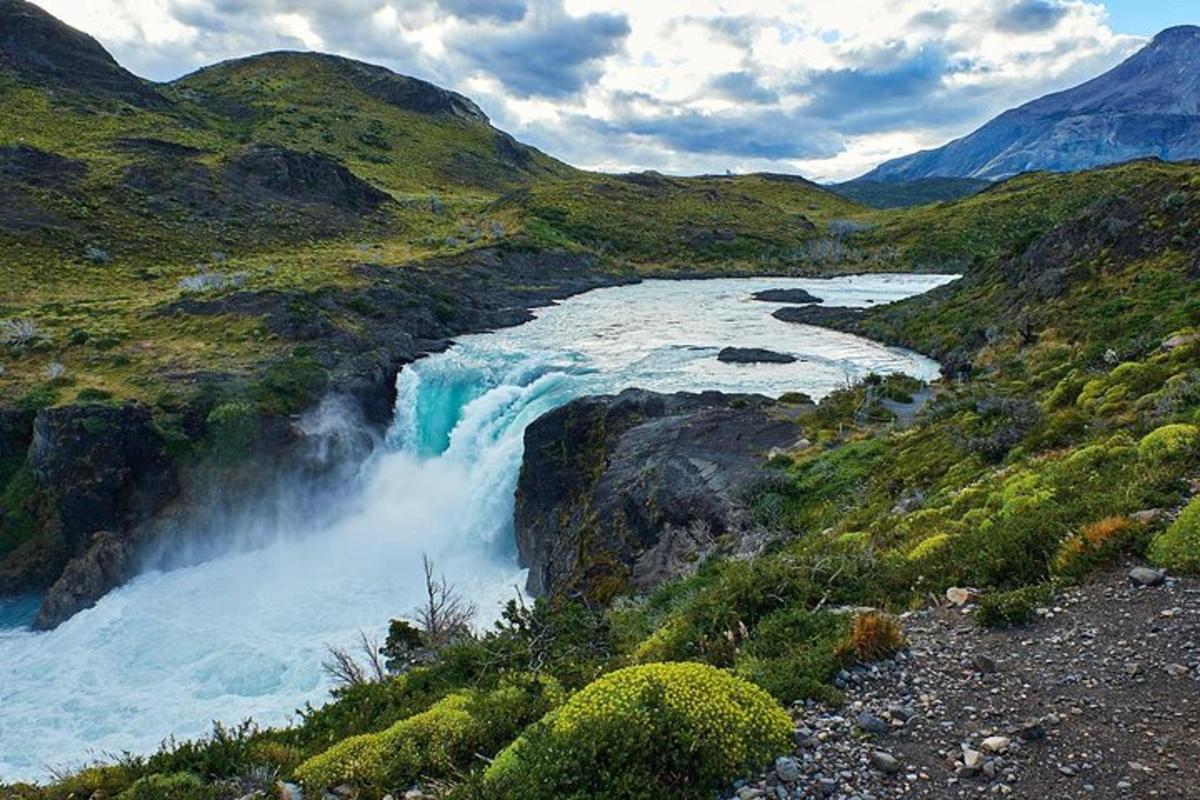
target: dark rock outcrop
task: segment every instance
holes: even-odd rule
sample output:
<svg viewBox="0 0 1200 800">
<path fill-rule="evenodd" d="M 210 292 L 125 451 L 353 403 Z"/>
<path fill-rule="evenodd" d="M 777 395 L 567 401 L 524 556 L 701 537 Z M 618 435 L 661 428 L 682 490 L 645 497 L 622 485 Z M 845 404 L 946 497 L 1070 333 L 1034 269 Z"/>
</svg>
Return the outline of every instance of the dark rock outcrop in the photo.
<svg viewBox="0 0 1200 800">
<path fill-rule="evenodd" d="M 240 197 L 251 202 L 258 201 L 326 205 L 340 210 L 357 213 L 371 212 L 391 197 L 354 175 L 350 170 L 330 157 L 314 153 L 302 153 L 276 146 L 258 145 L 245 151 L 235 158 L 227 170 L 226 177 Z"/>
<path fill-rule="evenodd" d="M 792 288 L 790 289 L 773 289 L 760 291 L 753 294 L 754 299 L 767 302 L 776 302 L 792 304 L 815 304 L 824 303 L 823 299 L 816 297 L 804 289 Z"/>
<path fill-rule="evenodd" d="M 518 484 L 515 520 L 517 544 L 522 563 L 529 568 L 528 590 L 535 594 L 576 594 L 601 602 L 626 587 L 643 590 L 694 570 L 704 558 L 724 547 L 748 547 L 752 537 L 745 501 L 763 478 L 762 467 L 772 449 L 793 446 L 801 434 L 793 419 L 768 398 L 714 393 L 666 395 L 631 389 L 619 395 L 582 398 L 543 416 L 526 430 L 524 459 Z"/>
<path fill-rule="evenodd" d="M 50 197 L 65 197 L 78 190 L 78 182 L 86 174 L 86 164 L 26 145 L 0 147 L 0 232 L 20 234 L 38 230 L 62 227 L 64 223 L 59 214 L 45 207 L 44 200 Z"/>
<path fill-rule="evenodd" d="M 92 538 L 90 545 L 82 555 L 71 562 L 45 596 L 33 623 L 34 630 L 51 630 L 80 611 L 91 607 L 110 591 L 125 582 L 132 574 L 133 546 L 129 541 L 107 532 L 98 532 Z"/>
<path fill-rule="evenodd" d="M 151 85 L 119 66 L 95 39 L 63 23 L 37 6 L 25 0 L 0 0 L 0 70 L 35 84 L 70 92 L 85 100 L 92 100 L 98 97 L 110 97 L 138 106 L 152 108 L 166 106 L 166 101 Z"/>
<path fill-rule="evenodd" d="M 725 363 L 752 364 L 760 363 L 781 364 L 788 364 L 795 363 L 798 359 L 792 355 L 759 348 L 746 348 L 728 347 L 721 350 L 718 356 L 718 360 Z"/>
<path fill-rule="evenodd" d="M 125 531 L 150 516 L 178 491 L 178 477 L 175 462 L 167 453 L 165 442 L 155 429 L 149 408 L 132 403 L 121 406 L 89 405 L 52 408 L 37 414 L 28 462 L 38 487 L 50 498 L 56 528 L 69 553 L 78 555 L 87 547 L 93 533 L 102 530 Z"/>
</svg>

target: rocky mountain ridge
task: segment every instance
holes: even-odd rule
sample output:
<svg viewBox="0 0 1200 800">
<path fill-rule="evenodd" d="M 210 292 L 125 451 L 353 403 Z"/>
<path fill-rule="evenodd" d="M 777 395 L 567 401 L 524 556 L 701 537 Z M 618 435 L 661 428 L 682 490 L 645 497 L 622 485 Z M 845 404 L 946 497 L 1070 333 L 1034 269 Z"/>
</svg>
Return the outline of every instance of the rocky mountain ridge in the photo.
<svg viewBox="0 0 1200 800">
<path fill-rule="evenodd" d="M 1181 26 L 1164 30 L 1141 50 L 1108 72 L 1074 88 L 1051 94 L 1005 112 L 974 132 L 945 146 L 889 161 L 861 177 L 860 181 L 907 181 L 931 178 L 970 178 L 996 180 L 1035 170 L 1073 171 L 1145 157 L 1176 161 L 1200 157 L 1200 26 Z"/>
</svg>

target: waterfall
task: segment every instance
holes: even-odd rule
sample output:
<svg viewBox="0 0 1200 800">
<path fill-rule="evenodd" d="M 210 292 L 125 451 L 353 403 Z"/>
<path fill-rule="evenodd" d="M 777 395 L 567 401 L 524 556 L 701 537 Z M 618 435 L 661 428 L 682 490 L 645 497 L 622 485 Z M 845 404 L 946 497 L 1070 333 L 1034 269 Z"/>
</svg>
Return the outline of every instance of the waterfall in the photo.
<svg viewBox="0 0 1200 800">
<path fill-rule="evenodd" d="M 513 494 L 521 462 L 524 428 L 541 415 L 579 395 L 612 392 L 632 386 L 665 391 L 713 389 L 777 394 L 798 389 L 818 398 L 865 372 L 903 372 L 932 379 L 938 365 L 921 356 L 834 332 L 779 322 L 770 316 L 775 306 L 748 299 L 752 291 L 783 286 L 806 288 L 835 305 L 864 305 L 913 295 L 952 279 L 946 276 L 865 276 L 832 280 L 658 281 L 591 292 L 544 311 L 532 323 L 490 334 L 466 337 L 449 351 L 415 363 L 400 374 L 395 421 L 384 442 L 353 483 L 335 520 L 272 531 L 253 548 L 231 547 L 221 555 L 171 571 L 146 572 L 50 633 L 0 628 L 0 782 L 45 778 L 50 767 L 70 767 L 127 750 L 145 754 L 170 735 L 186 739 L 207 732 L 214 718 L 232 724 L 248 717 L 267 725 L 287 723 L 298 706 L 327 700 L 329 685 L 321 667 L 326 645 L 349 645 L 361 629 L 377 634 L 420 602 L 422 553 L 480 609 L 481 623 L 491 620 L 525 577 L 516 562 L 512 533 Z M 716 352 L 726 345 L 771 347 L 798 355 L 795 365 L 729 365 L 716 362 Z"/>
</svg>

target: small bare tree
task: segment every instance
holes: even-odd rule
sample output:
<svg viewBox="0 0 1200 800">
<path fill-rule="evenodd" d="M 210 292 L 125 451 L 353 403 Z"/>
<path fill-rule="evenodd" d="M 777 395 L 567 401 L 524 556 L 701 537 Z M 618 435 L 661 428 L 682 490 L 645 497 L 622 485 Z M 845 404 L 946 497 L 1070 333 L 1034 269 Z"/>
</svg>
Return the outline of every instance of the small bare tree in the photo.
<svg viewBox="0 0 1200 800">
<path fill-rule="evenodd" d="M 360 662 L 357 656 L 347 648 L 338 648 L 327 645 L 328 658 L 322 664 L 322 668 L 338 687 L 351 687 L 384 680 L 387 676 L 387 672 L 382 661 L 379 644 L 364 631 L 360 630 L 358 648 L 365 662 Z"/>
<path fill-rule="evenodd" d="M 461 597 L 454 586 L 447 582 L 444 576 L 436 576 L 433 564 L 426 554 L 422 556 L 425 580 L 426 602 L 414 611 L 418 626 L 422 631 L 429 647 L 435 650 L 445 645 L 455 638 L 470 631 L 470 624 L 476 613 L 476 607 Z"/>
</svg>

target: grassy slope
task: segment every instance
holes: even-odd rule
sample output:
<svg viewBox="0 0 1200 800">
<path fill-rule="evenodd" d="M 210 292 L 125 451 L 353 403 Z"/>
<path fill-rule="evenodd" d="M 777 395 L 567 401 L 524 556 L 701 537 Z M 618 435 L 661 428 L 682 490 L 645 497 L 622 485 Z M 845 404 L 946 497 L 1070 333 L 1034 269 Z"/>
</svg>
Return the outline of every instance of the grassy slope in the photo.
<svg viewBox="0 0 1200 800">
<path fill-rule="evenodd" d="M 43 386 L 50 363 L 64 364 L 77 389 L 98 388 L 119 397 L 151 399 L 171 382 L 165 376 L 192 373 L 215 360 L 246 373 L 279 354 L 253 320 L 162 316 L 155 311 L 181 297 L 180 279 L 210 271 L 239 276 L 237 290 L 294 289 L 309 291 L 362 284 L 351 268 L 362 261 L 397 266 L 494 242 L 590 250 L 649 274 L 664 269 L 781 269 L 779 258 L 820 233 L 812 223 L 862 212 L 860 208 L 807 183 L 747 178 L 643 181 L 582 173 L 512 140 L 480 121 L 402 108 L 365 89 L 352 63 L 320 56 L 274 54 L 210 67 L 161 89 L 171 105 L 146 110 L 103 98 L 53 94 L 0 75 L 0 110 L 5 116 L 1 146 L 19 143 L 69 159 L 85 170 L 78 179 L 19 189 L 19 200 L 43 217 L 38 224 L 0 231 L 0 319 L 34 319 L 48 341 L 21 353 L 0 352 L 0 384 L 15 398 Z M 263 143 L 330 157 L 395 200 L 370 215 L 348 216 L 329 209 L 279 202 L 265 210 L 229 186 L 228 168 L 252 146 Z M 147 139 L 195 149 L 165 157 L 127 142 Z M 90 247 L 103 249 L 110 259 L 97 265 L 85 257 Z M 793 255 L 791 269 L 805 266 Z"/>
</svg>

